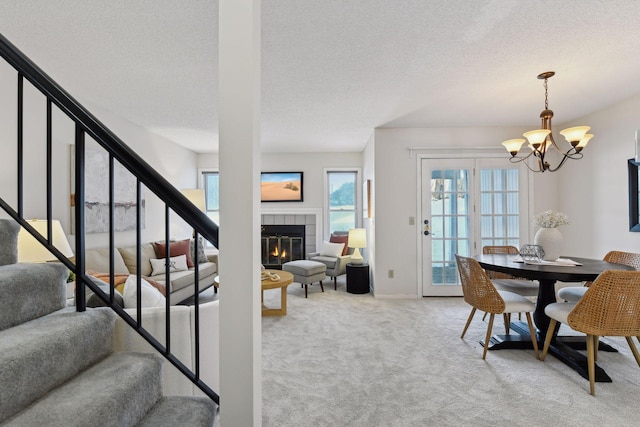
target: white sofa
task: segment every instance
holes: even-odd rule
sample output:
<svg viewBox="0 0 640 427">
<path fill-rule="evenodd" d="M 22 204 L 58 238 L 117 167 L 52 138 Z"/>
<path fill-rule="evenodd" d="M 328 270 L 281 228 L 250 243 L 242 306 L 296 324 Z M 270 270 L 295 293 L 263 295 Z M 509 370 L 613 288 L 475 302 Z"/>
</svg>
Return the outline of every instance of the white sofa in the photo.
<svg viewBox="0 0 640 427">
<path fill-rule="evenodd" d="M 152 275 L 152 267 L 150 259 L 157 257 L 153 243 L 146 243 L 141 246 L 141 275 L 146 276 L 157 282 L 165 285 L 167 293 L 170 293 L 171 302 L 173 306 L 195 294 L 195 279 L 194 268 L 184 271 L 171 272 L 168 282 L 164 274 Z M 136 246 L 121 247 L 114 251 L 114 274 L 137 274 Z M 109 273 L 109 248 L 95 248 L 85 250 L 85 267 L 87 271 Z M 217 254 L 207 256 L 207 261 L 199 263 L 199 290 L 201 291 L 213 285 L 217 270 Z"/>
<path fill-rule="evenodd" d="M 200 378 L 215 391 L 219 393 L 219 300 L 199 304 L 200 328 Z M 195 306 L 172 306 L 170 311 L 171 319 L 171 351 L 187 368 L 195 370 Z M 114 351 L 127 351 L 157 353 L 142 337 L 118 317 L 116 321 L 114 339 Z M 205 396 L 199 389 L 169 362 L 165 361 L 163 368 L 163 389 L 164 395 L 188 395 Z M 165 308 L 142 308 L 142 326 L 160 342 L 164 345 L 166 335 Z M 136 320 L 136 309 L 125 309 L 132 317 Z"/>
</svg>

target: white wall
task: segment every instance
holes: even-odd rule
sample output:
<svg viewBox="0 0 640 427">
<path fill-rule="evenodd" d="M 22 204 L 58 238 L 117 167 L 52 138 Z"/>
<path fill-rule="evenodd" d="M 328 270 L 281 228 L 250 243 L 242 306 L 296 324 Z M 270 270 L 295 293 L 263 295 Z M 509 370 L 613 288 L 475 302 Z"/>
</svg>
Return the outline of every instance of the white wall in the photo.
<svg viewBox="0 0 640 427">
<path fill-rule="evenodd" d="M 594 136 L 584 151 L 584 159 L 577 161 L 570 161 L 558 172 L 559 208 L 569 216 L 570 225 L 559 228 L 563 234 L 566 253 L 601 259 L 609 250 L 618 250 L 640 252 L 640 233 L 629 232 L 628 213 L 628 184 L 627 159 L 635 157 L 635 130 L 640 128 L 640 120 L 638 114 L 640 110 L 640 94 L 573 122 L 568 125 L 589 125 Z"/>
<path fill-rule="evenodd" d="M 95 106 L 85 105 L 91 112 L 162 175 L 178 188 L 196 187 L 196 167 L 197 157 L 195 153 Z M 25 187 L 24 218 L 46 218 L 46 200 L 45 196 L 46 182 L 46 98 L 25 81 L 24 98 L 24 141 Z M 74 124 L 54 106 L 53 111 L 52 153 L 53 161 L 53 217 L 60 220 L 66 233 L 70 231 L 70 194 L 71 184 L 70 161 L 71 145 L 74 141 Z M 16 96 L 2 96 L 0 100 L 0 143 L 2 147 L 3 161 L 0 170 L 0 196 L 16 209 L 17 193 L 16 188 L 17 172 L 16 125 L 17 109 Z M 147 189 L 145 193 L 146 203 L 146 227 L 142 234 L 145 241 L 159 239 L 164 236 L 164 206 Z M 0 66 L 0 89 L 3 94 L 16 94 L 16 72 L 3 62 Z M 107 245 L 107 234 L 92 234 L 87 236 L 87 248 Z M 190 235 L 188 228 L 179 220 L 172 220 L 175 237 Z M 117 234 L 117 244 L 135 243 L 135 232 L 122 232 Z M 69 235 L 70 241 L 73 247 L 73 236 Z"/>
<path fill-rule="evenodd" d="M 261 208 L 266 210 L 273 209 L 284 211 L 289 209 L 293 212 L 302 209 L 324 209 L 324 169 L 329 168 L 362 168 L 362 153 L 262 153 L 261 157 L 262 171 L 266 172 L 289 171 L 303 171 L 303 202 L 261 202 Z M 197 163 L 199 170 L 218 169 L 218 154 L 199 154 Z M 324 231 L 321 235 L 328 239 L 328 234 Z"/>
<path fill-rule="evenodd" d="M 426 150 L 410 152 L 409 148 L 421 147 L 426 148 L 471 149 L 475 148 L 498 147 L 503 140 L 516 137 L 527 129 L 517 127 L 504 128 L 492 127 L 475 127 L 470 128 L 394 129 L 377 129 L 375 133 L 375 174 L 373 187 L 375 191 L 375 271 L 374 280 L 376 297 L 416 297 L 422 290 L 418 286 L 418 269 L 421 263 L 417 258 L 418 239 L 422 239 L 421 218 L 416 217 L 418 210 L 417 187 L 419 178 L 417 164 L 417 154 Z M 535 206 L 553 206 L 557 197 L 554 178 L 551 174 L 535 174 L 532 178 L 532 187 L 550 189 L 534 200 Z M 394 279 L 389 279 L 387 273 L 390 269 L 394 270 Z M 409 217 L 415 217 L 415 225 L 409 225 Z M 504 150 L 505 161 L 509 155 Z"/>
</svg>

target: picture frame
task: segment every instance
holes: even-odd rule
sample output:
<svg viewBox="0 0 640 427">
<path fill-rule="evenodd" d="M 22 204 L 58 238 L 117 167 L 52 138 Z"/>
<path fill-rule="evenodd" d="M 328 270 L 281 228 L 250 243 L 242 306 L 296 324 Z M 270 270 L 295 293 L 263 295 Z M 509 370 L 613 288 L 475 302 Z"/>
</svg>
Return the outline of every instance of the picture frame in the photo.
<svg viewBox="0 0 640 427">
<path fill-rule="evenodd" d="M 297 172 L 261 172 L 260 188 L 261 196 L 261 202 L 303 202 L 303 172 L 299 171 Z"/>
<path fill-rule="evenodd" d="M 371 218 L 371 181 L 372 180 L 368 179 L 363 182 L 363 202 L 362 206 L 363 218 L 366 219 Z"/>
<path fill-rule="evenodd" d="M 636 162 L 633 158 L 628 160 L 627 164 L 628 166 L 628 186 L 629 208 L 629 232 L 640 232 L 640 188 L 639 183 L 640 179 L 640 163 Z"/>
</svg>

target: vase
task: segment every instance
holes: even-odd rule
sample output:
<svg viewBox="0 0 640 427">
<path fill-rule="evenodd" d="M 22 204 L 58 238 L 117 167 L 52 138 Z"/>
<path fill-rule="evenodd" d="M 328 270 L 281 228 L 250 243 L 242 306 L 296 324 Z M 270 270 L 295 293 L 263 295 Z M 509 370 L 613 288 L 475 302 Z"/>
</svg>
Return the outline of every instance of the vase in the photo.
<svg viewBox="0 0 640 427">
<path fill-rule="evenodd" d="M 562 249 L 563 237 L 559 230 L 556 228 L 540 228 L 536 233 L 534 237 L 534 244 L 542 247 L 545 253 L 544 258 L 542 259 L 549 261 L 555 261 L 560 255 Z"/>
</svg>

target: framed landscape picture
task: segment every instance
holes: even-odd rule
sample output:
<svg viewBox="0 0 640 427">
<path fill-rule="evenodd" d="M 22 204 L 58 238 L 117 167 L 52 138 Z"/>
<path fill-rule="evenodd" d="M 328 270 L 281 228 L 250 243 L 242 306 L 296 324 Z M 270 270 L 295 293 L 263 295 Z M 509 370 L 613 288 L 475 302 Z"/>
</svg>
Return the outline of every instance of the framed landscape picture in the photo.
<svg viewBox="0 0 640 427">
<path fill-rule="evenodd" d="M 303 172 L 261 172 L 261 202 L 303 202 Z"/>
</svg>

